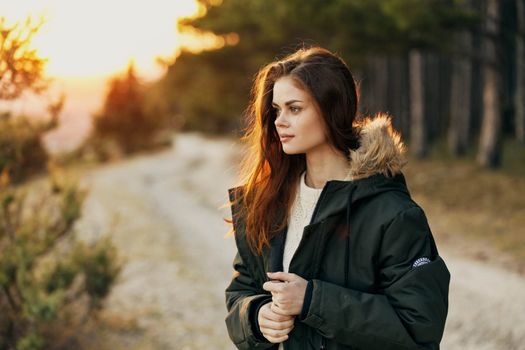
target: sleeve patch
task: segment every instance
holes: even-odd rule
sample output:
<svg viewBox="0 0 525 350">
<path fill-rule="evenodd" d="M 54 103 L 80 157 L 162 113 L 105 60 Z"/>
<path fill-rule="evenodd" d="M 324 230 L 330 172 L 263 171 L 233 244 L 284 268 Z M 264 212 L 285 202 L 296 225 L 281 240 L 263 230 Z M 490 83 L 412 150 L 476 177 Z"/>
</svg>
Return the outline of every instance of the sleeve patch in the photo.
<svg viewBox="0 0 525 350">
<path fill-rule="evenodd" d="M 429 258 L 425 257 L 421 257 L 414 261 L 413 265 L 412 263 L 412 268 L 415 268 L 431 262 L 431 260 Z"/>
</svg>

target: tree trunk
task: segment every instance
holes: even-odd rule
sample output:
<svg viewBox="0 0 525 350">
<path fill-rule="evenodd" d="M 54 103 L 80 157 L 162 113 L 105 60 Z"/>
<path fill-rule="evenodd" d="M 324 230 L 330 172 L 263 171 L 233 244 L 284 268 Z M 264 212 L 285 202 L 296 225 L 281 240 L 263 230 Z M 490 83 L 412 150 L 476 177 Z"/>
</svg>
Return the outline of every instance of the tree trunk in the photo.
<svg viewBox="0 0 525 350">
<path fill-rule="evenodd" d="M 439 59 L 439 69 L 440 73 L 439 86 L 439 101 L 438 99 L 439 118 L 436 124 L 438 132 L 437 137 L 441 137 L 446 134 L 449 120 L 450 119 L 451 101 L 450 88 L 451 90 L 452 68 L 452 61 L 450 56 L 446 54 L 440 54 Z M 431 142 L 431 138 L 429 142 Z"/>
<path fill-rule="evenodd" d="M 445 68 L 445 59 L 436 52 L 423 54 L 423 63 L 424 71 L 423 76 L 425 86 L 424 97 L 425 138 L 427 144 L 431 144 L 434 139 L 439 136 L 442 130 L 442 121 L 444 116 L 448 114 L 447 108 L 449 103 L 449 99 L 443 97 L 443 87 L 447 85 L 448 73 Z M 448 85 L 446 90 L 451 91 Z"/>
<path fill-rule="evenodd" d="M 388 82 L 389 78 L 388 73 L 388 64 L 386 56 L 375 56 L 373 60 L 374 74 L 375 77 L 374 82 L 376 93 L 375 110 L 376 112 L 383 111 L 387 110 L 388 86 Z"/>
<path fill-rule="evenodd" d="M 483 113 L 483 77 L 482 52 L 484 37 L 482 34 L 483 30 L 483 23 L 478 23 L 472 30 L 472 49 L 473 53 L 471 62 L 472 62 L 471 108 L 470 119 L 470 125 L 469 140 L 478 139 L 480 132 Z M 485 13 L 485 1 L 472 1 L 471 4 L 474 12 L 480 14 Z"/>
<path fill-rule="evenodd" d="M 374 93 L 375 93 L 373 81 L 373 72 L 370 61 L 370 57 L 367 57 L 366 61 L 361 70 L 355 72 L 355 78 L 358 82 L 359 90 L 359 113 L 363 115 L 369 115 L 374 109 L 374 104 L 375 98 Z"/>
<path fill-rule="evenodd" d="M 448 144 L 450 152 L 454 155 L 465 155 L 469 142 L 471 103 L 472 63 L 466 55 L 462 55 L 452 60 L 451 104 L 449 128 L 448 129 Z M 467 54 L 471 51 L 471 35 L 467 30 L 458 35 L 457 40 L 460 48 Z"/>
<path fill-rule="evenodd" d="M 410 118 L 409 111 L 409 95 L 408 72 L 408 64 L 407 55 L 401 56 L 393 56 L 388 59 L 388 99 L 387 110 L 391 112 L 394 116 L 393 120 L 395 128 L 401 132 L 405 140 L 409 134 Z"/>
<path fill-rule="evenodd" d="M 367 63 L 365 69 L 365 77 L 363 82 L 364 90 L 362 96 L 362 100 L 365 108 L 366 114 L 374 114 L 380 111 L 385 111 L 388 93 L 387 85 L 389 80 L 387 68 L 387 60 L 385 56 L 371 55 L 367 57 Z"/>
<path fill-rule="evenodd" d="M 424 99 L 425 94 L 424 85 L 424 73 L 423 57 L 421 52 L 414 48 L 409 54 L 409 69 L 410 91 L 410 114 L 411 118 L 410 139 L 410 146 L 412 154 L 418 158 L 422 158 L 427 155 L 426 122 L 424 112 L 425 108 Z"/>
<path fill-rule="evenodd" d="M 516 87 L 514 97 L 515 127 L 516 138 L 520 144 L 525 145 L 525 0 L 516 0 L 517 25 L 516 46 Z"/>
<path fill-rule="evenodd" d="M 501 76 L 498 67 L 497 46 L 499 15 L 499 0 L 487 0 L 486 5 L 486 36 L 484 39 L 483 52 L 484 56 L 483 71 L 484 76 L 483 91 L 483 103 L 484 107 L 479 146 L 477 158 L 478 163 L 484 167 L 495 168 L 501 165 L 501 132 L 502 124 L 500 91 L 501 87 Z"/>
</svg>

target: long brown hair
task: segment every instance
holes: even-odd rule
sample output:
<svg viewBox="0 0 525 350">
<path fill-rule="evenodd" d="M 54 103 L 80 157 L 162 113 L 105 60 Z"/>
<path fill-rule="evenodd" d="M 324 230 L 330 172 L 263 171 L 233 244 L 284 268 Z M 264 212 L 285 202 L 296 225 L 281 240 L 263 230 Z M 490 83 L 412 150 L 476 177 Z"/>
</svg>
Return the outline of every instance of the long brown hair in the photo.
<svg viewBox="0 0 525 350">
<path fill-rule="evenodd" d="M 353 124 L 356 117 L 358 101 L 358 93 L 354 79 L 349 69 L 343 60 L 335 54 L 323 48 L 314 46 L 300 49 L 277 61 L 267 64 L 256 75 L 251 92 L 251 99 L 246 115 L 249 122 L 241 141 L 248 146 L 241 163 L 239 179 L 243 186 L 242 205 L 238 215 L 243 218 L 248 244 L 254 253 L 261 255 L 264 247 L 269 245 L 271 239 L 286 227 L 290 208 L 295 197 L 296 184 L 301 174 L 306 168 L 305 154 L 288 155 L 283 151 L 274 122 L 276 117 L 275 111 L 272 105 L 274 83 L 283 76 L 289 76 L 313 98 L 326 126 L 328 139 L 334 147 L 348 158 L 349 150 L 358 148 L 358 133 Z"/>
</svg>

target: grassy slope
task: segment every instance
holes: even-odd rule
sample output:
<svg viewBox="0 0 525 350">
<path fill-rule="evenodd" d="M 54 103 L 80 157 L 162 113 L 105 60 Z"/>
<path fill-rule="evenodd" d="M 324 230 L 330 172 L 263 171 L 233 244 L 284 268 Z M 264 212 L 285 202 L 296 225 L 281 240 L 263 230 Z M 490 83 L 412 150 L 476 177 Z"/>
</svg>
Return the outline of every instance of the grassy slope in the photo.
<svg viewBox="0 0 525 350">
<path fill-rule="evenodd" d="M 427 214 L 431 226 L 439 241 L 456 247 L 462 254 L 484 259 L 490 259 L 494 257 L 520 272 L 525 274 L 525 148 L 508 141 L 504 148 L 502 169 L 496 170 L 481 169 L 475 162 L 473 152 L 469 153 L 462 159 L 452 158 L 445 152 L 442 143 L 434 147 L 428 160 L 410 159 L 405 171 L 409 188 L 416 201 L 421 204 Z"/>
</svg>

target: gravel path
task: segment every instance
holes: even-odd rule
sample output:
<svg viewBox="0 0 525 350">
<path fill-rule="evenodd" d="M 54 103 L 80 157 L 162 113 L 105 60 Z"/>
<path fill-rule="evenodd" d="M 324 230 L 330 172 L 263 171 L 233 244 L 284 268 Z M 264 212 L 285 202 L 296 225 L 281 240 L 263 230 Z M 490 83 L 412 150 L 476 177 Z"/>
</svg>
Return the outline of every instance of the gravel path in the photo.
<svg viewBox="0 0 525 350">
<path fill-rule="evenodd" d="M 231 276 L 231 262 L 235 253 L 234 239 L 223 237 L 230 227 L 221 219 L 230 215 L 229 207 L 219 207 L 227 202 L 227 189 L 233 185 L 239 150 L 232 141 L 222 139 L 210 140 L 195 134 L 176 135 L 175 148 L 155 155 L 142 156 L 89 171 L 83 175 L 82 181 L 91 188 L 85 204 L 83 218 L 78 224 L 79 230 L 85 239 L 92 239 L 109 231 L 127 263 L 107 302 L 107 313 L 137 320 L 133 327 L 104 334 L 104 342 L 110 342 L 113 349 L 234 349 L 227 336 L 224 320 L 226 309 L 224 303 L 224 290 Z M 442 349 L 525 349 L 525 278 L 486 264 L 464 259 L 448 250 L 438 240 L 438 245 L 452 274 L 449 317 L 442 345 Z"/>
</svg>

